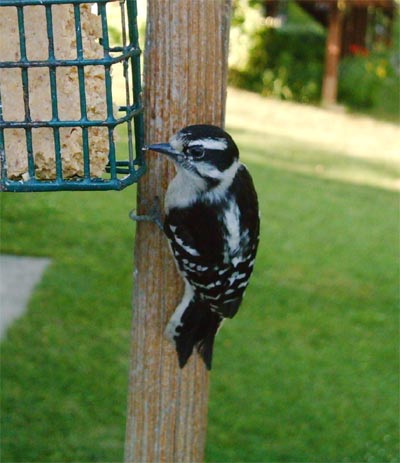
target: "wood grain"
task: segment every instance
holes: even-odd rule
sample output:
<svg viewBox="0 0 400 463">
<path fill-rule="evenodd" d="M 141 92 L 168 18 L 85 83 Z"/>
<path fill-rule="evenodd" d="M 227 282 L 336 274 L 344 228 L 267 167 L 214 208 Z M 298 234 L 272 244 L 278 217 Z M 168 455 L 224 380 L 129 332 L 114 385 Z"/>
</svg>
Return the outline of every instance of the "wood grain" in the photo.
<svg viewBox="0 0 400 463">
<path fill-rule="evenodd" d="M 170 462 L 176 463 L 202 462 L 204 453 L 208 399 L 208 373 L 196 353 L 183 370 L 179 369 L 174 347 L 163 337 L 164 329 L 182 294 L 182 284 L 163 234 L 152 223 L 138 223 L 136 234 L 131 361 L 129 384 L 125 457 L 125 462 Z M 144 98 L 145 102 L 145 139 L 147 143 L 167 141 L 174 132 L 189 124 L 204 123 L 223 125 L 225 112 L 228 41 L 231 0 L 149 0 L 145 54 Z M 147 213 L 156 195 L 162 202 L 169 182 L 175 174 L 173 165 L 165 159 L 152 153 L 147 153 L 148 172 L 138 185 L 138 213 Z"/>
</svg>

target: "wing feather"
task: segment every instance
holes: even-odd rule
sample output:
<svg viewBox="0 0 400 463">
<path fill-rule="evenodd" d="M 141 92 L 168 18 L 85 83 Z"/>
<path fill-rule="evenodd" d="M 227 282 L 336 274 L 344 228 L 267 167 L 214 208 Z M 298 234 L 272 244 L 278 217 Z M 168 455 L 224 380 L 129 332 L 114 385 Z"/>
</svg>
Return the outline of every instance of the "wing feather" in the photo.
<svg viewBox="0 0 400 463">
<path fill-rule="evenodd" d="M 238 309 L 252 272 L 258 244 L 259 223 L 257 197 L 249 174 L 244 167 L 238 170 L 237 178 L 228 194 L 229 200 L 216 206 L 200 201 L 187 208 L 170 209 L 164 228 L 179 268 L 183 276 L 190 284 L 199 298 L 208 301 L 211 309 L 224 317 L 233 317 Z M 234 239 L 224 240 L 229 231 L 226 221 L 237 220 Z M 237 204 L 238 214 L 233 214 L 232 201 Z M 232 245 L 233 241 L 240 244 L 234 249 Z"/>
</svg>

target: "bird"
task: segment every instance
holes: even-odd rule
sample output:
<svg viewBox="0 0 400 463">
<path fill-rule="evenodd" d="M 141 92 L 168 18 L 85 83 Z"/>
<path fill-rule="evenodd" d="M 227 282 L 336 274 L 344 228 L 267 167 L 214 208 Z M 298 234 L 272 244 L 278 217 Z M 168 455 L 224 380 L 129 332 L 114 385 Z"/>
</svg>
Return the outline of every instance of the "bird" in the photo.
<svg viewBox="0 0 400 463">
<path fill-rule="evenodd" d="M 259 241 L 260 225 L 258 198 L 251 175 L 245 165 L 239 161 L 239 150 L 232 137 L 220 127 L 206 124 L 188 125 L 173 135 L 168 142 L 148 145 L 147 149 L 167 156 L 176 165 L 176 175 L 169 184 L 166 192 L 164 206 L 165 218 L 162 227 L 169 242 L 173 257 L 184 282 L 184 293 L 165 329 L 165 336 L 175 344 L 179 365 L 182 369 L 196 348 L 207 369 L 211 370 L 215 337 L 224 320 L 235 316 L 241 303 L 254 266 Z"/>
</svg>

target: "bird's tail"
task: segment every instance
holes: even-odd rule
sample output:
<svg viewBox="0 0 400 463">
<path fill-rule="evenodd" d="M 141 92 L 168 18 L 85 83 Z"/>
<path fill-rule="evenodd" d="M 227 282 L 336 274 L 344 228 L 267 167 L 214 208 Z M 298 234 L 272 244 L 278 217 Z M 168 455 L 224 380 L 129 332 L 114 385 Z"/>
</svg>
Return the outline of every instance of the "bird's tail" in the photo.
<svg viewBox="0 0 400 463">
<path fill-rule="evenodd" d="M 207 369 L 211 370 L 213 348 L 215 336 L 221 323 L 223 318 L 215 312 L 211 311 L 209 305 L 194 295 L 184 308 L 181 303 L 177 308 L 170 320 L 166 330 L 166 335 L 174 342 L 178 356 L 179 366 L 183 368 L 191 355 L 195 346 L 206 365 Z"/>
</svg>

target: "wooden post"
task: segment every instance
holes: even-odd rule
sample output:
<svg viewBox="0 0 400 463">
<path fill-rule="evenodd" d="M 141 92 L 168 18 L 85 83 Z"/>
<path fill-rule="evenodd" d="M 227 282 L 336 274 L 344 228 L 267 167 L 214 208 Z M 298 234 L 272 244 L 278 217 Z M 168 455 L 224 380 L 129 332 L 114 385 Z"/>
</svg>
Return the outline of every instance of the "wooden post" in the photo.
<svg viewBox="0 0 400 463">
<path fill-rule="evenodd" d="M 175 267 L 165 237 L 152 223 L 138 223 L 135 248 L 135 288 L 133 302 L 132 352 L 128 398 L 125 462 L 145 463 L 166 462 L 202 462 L 204 452 L 208 395 L 208 374 L 197 354 L 193 355 L 186 367 L 180 371 L 174 349 L 163 335 L 166 324 L 182 295 L 182 284 Z M 223 126 L 225 110 L 230 0 L 149 0 L 145 54 L 145 143 L 166 142 L 174 132 L 187 125 L 197 123 L 210 123 Z M 148 213 L 156 195 L 162 202 L 168 184 L 175 174 L 173 165 L 163 157 L 147 153 L 148 174 L 138 184 L 138 214 Z"/>
<path fill-rule="evenodd" d="M 329 20 L 327 41 L 326 45 L 325 66 L 322 93 L 322 103 L 326 106 L 331 106 L 336 104 L 337 97 L 338 77 L 338 68 L 341 50 L 342 21 L 343 17 L 343 13 L 336 0 L 329 3 Z"/>
</svg>

